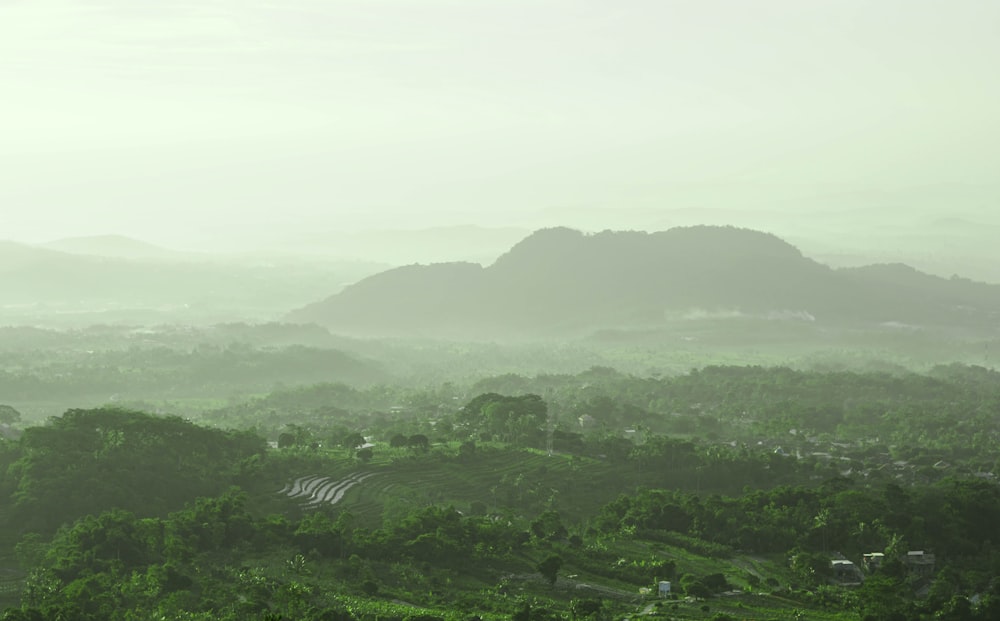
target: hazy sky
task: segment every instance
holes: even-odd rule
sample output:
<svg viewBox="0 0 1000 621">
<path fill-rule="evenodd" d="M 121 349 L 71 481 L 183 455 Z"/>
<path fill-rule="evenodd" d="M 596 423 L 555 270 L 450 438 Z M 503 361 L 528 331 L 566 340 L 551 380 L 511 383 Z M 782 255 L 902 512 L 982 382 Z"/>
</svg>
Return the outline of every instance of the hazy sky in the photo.
<svg viewBox="0 0 1000 621">
<path fill-rule="evenodd" d="M 242 0 L 0 0 L 0 237 L 36 241 L 66 235 L 121 233 L 176 245 L 219 239 L 254 241 L 328 229 L 433 225 L 462 222 L 523 226 L 542 210 L 583 218 L 591 210 L 696 206 L 810 208 L 812 197 L 874 193 L 932 186 L 995 193 L 1000 147 L 1000 2 L 993 0 Z"/>
</svg>

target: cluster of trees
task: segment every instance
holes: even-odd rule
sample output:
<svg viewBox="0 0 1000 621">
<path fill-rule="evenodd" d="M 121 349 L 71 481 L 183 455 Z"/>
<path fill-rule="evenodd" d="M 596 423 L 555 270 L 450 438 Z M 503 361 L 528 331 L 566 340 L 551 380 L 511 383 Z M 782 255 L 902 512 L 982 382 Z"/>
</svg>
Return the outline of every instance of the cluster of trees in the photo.
<svg viewBox="0 0 1000 621">
<path fill-rule="evenodd" d="M 599 423 L 612 428 L 642 423 L 667 432 L 678 419 L 688 422 L 692 417 L 702 430 L 744 436 L 751 432 L 760 435 L 785 434 L 790 428 L 832 434 L 844 438 L 883 436 L 902 443 L 921 439 L 921 432 L 939 444 L 972 429 L 980 432 L 988 414 L 1000 400 L 1000 373 L 982 367 L 952 364 L 935 367 L 927 375 L 903 371 L 842 371 L 796 370 L 785 367 L 712 366 L 675 376 L 643 377 L 623 374 L 607 367 L 597 367 L 576 375 L 500 376 L 482 380 L 471 387 L 474 392 L 534 393 L 546 395 L 564 423 L 584 413 L 593 416 Z M 712 424 L 723 423 L 722 431 Z M 948 424 L 959 426 L 949 432 Z"/>
<path fill-rule="evenodd" d="M 548 406 L 537 394 L 529 394 L 518 396 L 506 396 L 495 393 L 484 393 L 474 398 L 461 409 L 455 417 L 459 432 L 485 440 L 499 440 L 510 444 L 521 445 L 536 443 L 547 422 Z"/>
<path fill-rule="evenodd" d="M 192 497 L 214 495 L 231 485 L 244 483 L 251 479 L 265 454 L 265 440 L 250 431 L 224 431 L 199 426 L 176 417 L 161 417 L 117 408 L 101 408 L 89 410 L 71 410 L 44 426 L 28 427 L 16 444 L 0 444 L 0 465 L 7 465 L 0 473 L 0 489 L 7 495 L 5 528 L 20 533 L 29 531 L 48 533 L 67 521 L 86 515 L 94 515 L 109 507 L 117 507 L 146 517 L 179 508 Z"/>
<path fill-rule="evenodd" d="M 732 548 L 758 553 L 785 553 L 795 549 L 843 553 L 860 561 L 861 554 L 884 551 L 893 542 L 905 541 L 916 549 L 935 550 L 939 562 L 957 562 L 969 569 L 999 575 L 1000 569 L 991 533 L 1000 515 L 1000 489 L 992 482 L 949 479 L 926 487 L 904 488 L 891 483 L 871 488 L 846 478 L 835 478 L 818 487 L 786 486 L 750 491 L 738 497 L 708 496 L 677 490 L 649 489 L 622 496 L 605 506 L 593 525 L 602 532 L 634 532 L 655 534 L 660 531 L 678 532 Z"/>
<path fill-rule="evenodd" d="M 378 606 L 359 604 L 357 598 L 395 597 L 417 600 L 445 612 L 460 613 L 444 604 L 447 584 L 461 575 L 483 576 L 497 572 L 496 563 L 542 574 L 551 584 L 561 564 L 552 553 L 535 563 L 521 559 L 538 555 L 528 532 L 484 516 L 464 516 L 450 506 L 417 508 L 397 522 L 378 528 L 365 528 L 345 512 L 335 518 L 318 511 L 292 521 L 280 515 L 257 517 L 248 509 L 246 494 L 234 488 L 214 498 L 203 498 L 165 517 L 141 518 L 120 508 L 84 518 L 58 531 L 49 543 L 26 537 L 17 548 L 21 558 L 35 566 L 27 580 L 20 611 L 7 613 L 6 619 L 63 618 L 105 620 L 143 618 L 241 619 L 362 619 Z M 517 609 L 517 601 L 469 601 L 461 619 L 477 611 L 508 615 Z M 408 569 L 421 568 L 428 575 L 418 578 Z M 378 618 L 401 619 L 405 617 L 380 614 Z"/>
<path fill-rule="evenodd" d="M 936 459 L 976 461 L 976 468 L 986 471 L 997 469 L 995 415 L 1000 399 L 1000 373 L 973 366 L 952 365 L 937 367 L 927 374 L 878 372 L 804 371 L 780 367 L 710 367 L 674 377 L 640 378 L 599 366 L 575 375 L 497 376 L 464 388 L 451 384 L 430 388 L 374 386 L 362 389 L 340 384 L 325 384 L 281 390 L 262 398 L 196 415 L 199 421 L 228 427 L 255 428 L 275 440 L 289 422 L 309 429 L 322 441 L 354 430 L 386 440 L 397 433 L 426 435 L 434 441 L 494 440 L 520 446 L 544 448 L 551 439 L 556 450 L 587 453 L 584 443 L 605 442 L 599 454 L 625 452 L 625 444 L 615 449 L 613 440 L 628 428 L 650 434 L 746 443 L 773 441 L 792 447 L 807 438 L 877 446 L 899 459 L 909 459 L 915 449 L 940 455 Z"/>
</svg>

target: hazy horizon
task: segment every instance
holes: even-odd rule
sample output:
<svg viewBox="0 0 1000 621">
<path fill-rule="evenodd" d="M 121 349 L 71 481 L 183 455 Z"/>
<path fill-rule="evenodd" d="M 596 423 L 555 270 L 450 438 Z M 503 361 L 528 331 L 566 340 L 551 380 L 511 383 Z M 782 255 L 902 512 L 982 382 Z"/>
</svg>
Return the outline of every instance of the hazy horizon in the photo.
<svg viewBox="0 0 1000 621">
<path fill-rule="evenodd" d="M 529 228 L 557 224 L 587 228 L 655 226 L 657 209 L 763 210 L 800 215 L 811 210 L 921 209 L 970 217 L 991 215 L 1000 194 L 992 164 L 1000 158 L 1000 84 L 994 69 L 1000 5 L 986 2 L 734 2 L 635 2 L 624 4 L 561 1 L 486 3 L 382 1 L 205 2 L 168 1 L 142 7 L 119 0 L 102 0 L 82 6 L 65 0 L 0 3 L 0 79 L 9 87 L 0 105 L 3 222 L 0 238 L 36 242 L 70 236 L 122 234 L 173 247 L 248 246 L 294 240 L 301 234 L 468 224 Z"/>
</svg>

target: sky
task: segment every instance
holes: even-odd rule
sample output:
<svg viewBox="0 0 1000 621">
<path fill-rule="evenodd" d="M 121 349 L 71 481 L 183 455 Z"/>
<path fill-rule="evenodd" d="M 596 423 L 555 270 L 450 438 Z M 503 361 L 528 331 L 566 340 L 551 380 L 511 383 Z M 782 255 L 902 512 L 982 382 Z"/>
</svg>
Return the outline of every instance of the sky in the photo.
<svg viewBox="0 0 1000 621">
<path fill-rule="evenodd" d="M 878 208 L 878 196 L 934 196 L 943 211 L 974 203 L 981 210 L 996 205 L 1000 156 L 1000 3 L 990 0 L 281 0 L 157 0 L 0 0 L 0 239 L 38 241 L 74 235 L 123 234 L 173 246 L 250 245 L 328 231 L 476 223 L 487 226 L 579 225 L 630 226 L 629 213 L 683 208 L 808 210 Z"/>
</svg>

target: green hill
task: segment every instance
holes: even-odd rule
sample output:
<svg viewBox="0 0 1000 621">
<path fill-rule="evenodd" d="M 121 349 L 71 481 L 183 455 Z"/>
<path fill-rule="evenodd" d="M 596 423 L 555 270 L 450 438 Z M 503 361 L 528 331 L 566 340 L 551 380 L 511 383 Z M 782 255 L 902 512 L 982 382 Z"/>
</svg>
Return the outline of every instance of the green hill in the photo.
<svg viewBox="0 0 1000 621">
<path fill-rule="evenodd" d="M 545 229 L 528 236 L 487 268 L 472 264 L 440 264 L 407 266 L 373 276 L 329 298 L 290 313 L 289 320 L 319 323 L 339 332 L 381 335 L 480 337 L 582 334 L 609 328 L 655 328 L 693 316 L 748 317 L 814 323 L 820 327 L 882 324 L 985 329 L 999 316 L 1000 286 L 937 278 L 906 268 L 873 267 L 835 270 L 803 256 L 795 247 L 770 234 L 731 227 L 697 226 L 657 232 L 610 231 L 589 235 L 566 228 Z"/>
</svg>

